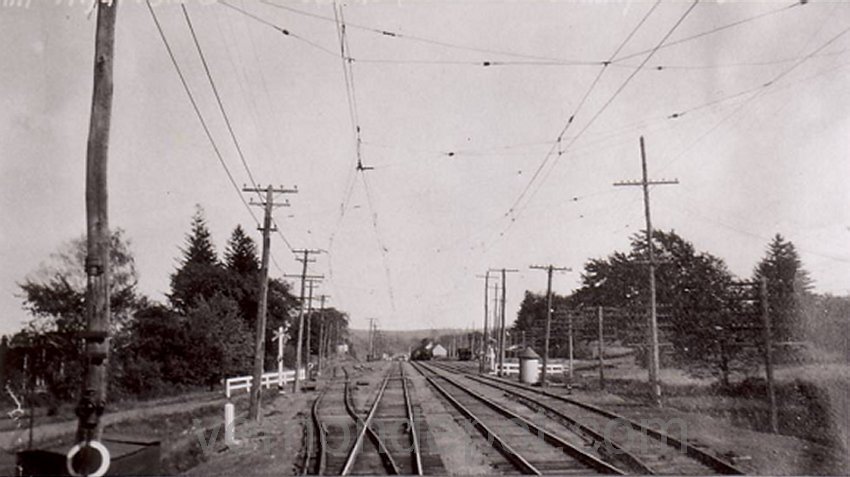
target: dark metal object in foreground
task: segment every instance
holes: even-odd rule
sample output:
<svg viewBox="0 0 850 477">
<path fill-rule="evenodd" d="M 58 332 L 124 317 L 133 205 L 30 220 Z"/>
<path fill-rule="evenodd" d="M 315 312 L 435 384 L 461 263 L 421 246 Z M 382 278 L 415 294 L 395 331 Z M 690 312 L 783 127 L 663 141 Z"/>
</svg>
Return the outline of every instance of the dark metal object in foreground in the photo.
<svg viewBox="0 0 850 477">
<path fill-rule="evenodd" d="M 160 441 L 136 437 L 122 436 L 105 436 L 101 441 L 110 450 L 111 462 L 108 472 L 111 475 L 129 476 L 162 475 Z M 69 476 L 66 465 L 66 458 L 67 446 L 53 448 L 25 450 L 17 453 L 17 464 L 24 476 Z"/>
</svg>

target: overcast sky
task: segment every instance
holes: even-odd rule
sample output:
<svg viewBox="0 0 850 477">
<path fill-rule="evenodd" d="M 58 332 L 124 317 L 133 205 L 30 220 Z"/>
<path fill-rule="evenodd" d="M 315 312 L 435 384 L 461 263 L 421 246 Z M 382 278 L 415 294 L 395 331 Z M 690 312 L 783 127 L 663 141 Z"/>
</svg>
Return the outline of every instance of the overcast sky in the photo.
<svg viewBox="0 0 850 477">
<path fill-rule="evenodd" d="M 644 227 L 640 189 L 612 187 L 614 181 L 640 178 L 639 136 L 645 136 L 651 177 L 678 178 L 681 184 L 652 189 L 654 226 L 677 231 L 701 250 L 722 257 L 736 275 L 747 278 L 777 231 L 795 243 L 818 292 L 850 293 L 850 160 L 850 89 L 848 84 L 850 33 L 850 3 L 817 1 L 783 9 L 794 2 L 767 1 L 710 3 L 664 2 L 653 9 L 654 2 L 411 2 L 352 2 L 343 8 L 354 89 L 353 101 L 361 131 L 365 181 L 354 170 L 356 148 L 337 31 L 332 4 L 274 0 L 308 15 L 248 0 L 228 0 L 254 18 L 219 3 L 189 1 L 188 11 L 252 175 L 261 184 L 297 185 L 300 193 L 288 197 L 293 207 L 275 210 L 276 221 L 293 248 L 328 248 L 311 269 L 328 277 L 320 289 L 362 329 L 373 316 L 384 330 L 482 325 L 483 282 L 474 276 L 493 266 L 521 269 L 508 277 L 508 317 L 514 317 L 525 289 L 544 290 L 545 274 L 527 269 L 530 264 L 569 266 L 576 271 L 555 277 L 556 292 L 566 293 L 577 287 L 583 262 L 627 248 L 629 236 Z M 63 243 L 85 232 L 85 156 L 91 96 L 95 20 L 82 2 L 33 1 L 29 7 L 0 7 L 4 46 L 0 51 L 0 241 L 0 332 L 14 331 L 26 320 L 16 285 Z M 163 301 L 196 203 L 203 207 L 220 253 L 236 224 L 256 232 L 256 225 L 229 181 L 201 127 L 144 3 L 126 0 L 118 11 L 113 124 L 109 162 L 110 225 L 125 229 L 137 261 L 141 293 Z M 230 171 L 239 185 L 250 182 L 226 129 L 179 5 L 164 1 L 155 10 Z M 273 276 L 298 272 L 298 265 L 280 236 L 272 237 Z M 546 155 L 587 92 L 587 97 L 561 142 L 562 154 Z M 589 88 L 609 58 L 645 17 L 593 88 Z M 742 24 L 686 41 L 677 41 L 742 20 Z M 637 69 L 672 29 L 666 44 Z M 288 37 L 257 18 L 290 31 Z"/>
</svg>

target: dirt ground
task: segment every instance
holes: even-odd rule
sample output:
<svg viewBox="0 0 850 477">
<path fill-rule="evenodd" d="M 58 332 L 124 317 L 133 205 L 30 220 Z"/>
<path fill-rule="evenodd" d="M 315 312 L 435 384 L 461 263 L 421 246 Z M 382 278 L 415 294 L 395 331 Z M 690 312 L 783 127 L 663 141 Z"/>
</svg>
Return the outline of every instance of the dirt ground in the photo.
<svg viewBox="0 0 850 477">
<path fill-rule="evenodd" d="M 204 450 L 200 464 L 187 471 L 186 475 L 208 476 L 257 475 L 294 475 L 298 469 L 298 459 L 303 443 L 304 423 L 308 416 L 309 408 L 316 396 L 316 392 L 304 392 L 296 396 L 292 392 L 275 397 L 273 401 L 264 405 L 261 421 L 257 423 L 238 419 L 235 428 L 235 434 L 238 444 L 229 448 L 220 441 Z M 236 408 L 237 416 L 247 410 L 247 402 Z"/>
<path fill-rule="evenodd" d="M 763 475 L 850 475 L 850 458 L 846 449 L 847 436 L 850 431 L 850 379 L 844 380 L 850 374 L 844 366 L 814 364 L 805 366 L 780 368 L 777 372 L 777 383 L 793 390 L 795 385 L 806 382 L 818 390 L 817 402 L 826 421 L 812 422 L 805 414 L 793 413 L 791 407 L 806 409 L 810 402 L 796 402 L 790 397 L 779 402 L 787 404 L 786 409 L 781 409 L 780 435 L 767 432 L 763 425 L 754 425 L 753 421 L 764 421 L 762 414 L 747 415 L 746 419 L 729 411 L 746 406 L 747 412 L 764 406 L 750 398 L 701 395 L 700 389 L 712 382 L 694 379 L 675 369 L 662 370 L 661 379 L 673 391 L 677 385 L 695 389 L 695 396 L 666 395 L 662 416 L 667 419 L 679 418 L 687 422 L 687 437 L 691 442 L 703 444 L 717 454 L 729 458 L 734 456 L 740 459 L 736 465 L 748 473 Z M 617 370 L 606 370 L 606 379 L 610 379 L 608 391 L 598 390 L 598 370 L 582 371 L 577 378 L 577 386 L 572 392 L 573 397 L 639 420 L 647 415 L 656 416 L 658 412 L 647 406 L 643 393 L 646 380 L 646 371 L 633 366 L 618 366 Z M 826 440 L 800 437 L 818 435 L 826 432 L 833 438 Z M 566 393 L 564 387 L 552 387 L 552 391 Z M 477 367 L 472 363 L 461 363 L 471 369 Z M 829 426 L 828 430 L 806 428 Z M 630 378 L 619 386 L 616 381 Z M 725 408 L 728 412 L 718 413 L 720 408 Z"/>
</svg>

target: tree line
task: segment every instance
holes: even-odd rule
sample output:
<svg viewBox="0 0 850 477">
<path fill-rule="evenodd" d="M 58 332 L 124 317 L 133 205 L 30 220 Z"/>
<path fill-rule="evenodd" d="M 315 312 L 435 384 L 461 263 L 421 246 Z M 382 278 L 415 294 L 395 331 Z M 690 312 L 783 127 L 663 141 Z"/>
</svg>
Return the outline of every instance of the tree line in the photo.
<svg viewBox="0 0 850 477">
<path fill-rule="evenodd" d="M 141 294 L 138 289 L 138 275 L 128 239 L 120 228 L 112 232 L 110 248 L 110 300 L 111 315 L 109 373 L 111 398 L 160 396 L 198 388 L 214 389 L 226 377 L 251 374 L 260 278 L 258 252 L 255 241 L 238 225 L 232 231 L 221 258 L 217 252 L 202 209 L 197 207 L 176 270 L 170 275 L 170 289 L 163 304 Z M 67 243 L 45 263 L 19 283 L 23 307 L 32 317 L 23 330 L 0 339 L 0 386 L 8 385 L 19 393 L 35 387 L 50 404 L 76 400 L 84 371 L 83 344 L 77 334 L 86 329 L 85 306 L 86 278 L 84 268 L 86 251 L 85 237 Z M 300 304 L 289 284 L 280 279 L 269 277 L 266 337 L 280 326 L 288 328 L 290 337 L 284 358 L 286 366 L 293 367 Z M 336 340 L 330 347 L 348 340 L 348 315 L 332 307 L 312 313 L 311 354 L 319 353 L 320 318 Z M 266 344 L 265 369 L 276 369 L 277 346 Z"/>
<path fill-rule="evenodd" d="M 697 251 L 692 244 L 673 231 L 655 231 L 652 238 L 653 250 L 657 256 L 656 281 L 659 326 L 666 364 L 679 367 L 697 375 L 714 375 L 727 385 L 732 373 L 753 371 L 762 361 L 761 295 L 758 287 L 763 277 L 767 283 L 767 305 L 772 324 L 772 337 L 779 359 L 806 359 L 812 346 L 850 357 L 846 343 L 850 335 L 846 325 L 850 319 L 850 298 L 812 293 L 812 280 L 804 268 L 794 245 L 778 234 L 768 244 L 766 254 L 755 266 L 751 276 L 745 281 L 733 276 L 722 259 L 707 252 Z M 647 264 L 647 242 L 644 233 L 632 236 L 628 252 L 616 251 L 607 257 L 589 260 L 584 266 L 580 287 L 570 294 L 553 296 L 553 332 L 550 342 L 550 356 L 566 357 L 569 349 L 566 330 L 570 313 L 575 327 L 575 351 L 578 355 L 589 354 L 598 335 L 596 314 L 601 306 L 606 317 L 605 335 L 613 328 L 618 342 L 636 344 L 641 360 L 645 361 L 649 290 Z M 546 314 L 546 295 L 527 291 L 512 330 L 515 336 L 524 335 L 528 344 L 542 351 Z"/>
</svg>

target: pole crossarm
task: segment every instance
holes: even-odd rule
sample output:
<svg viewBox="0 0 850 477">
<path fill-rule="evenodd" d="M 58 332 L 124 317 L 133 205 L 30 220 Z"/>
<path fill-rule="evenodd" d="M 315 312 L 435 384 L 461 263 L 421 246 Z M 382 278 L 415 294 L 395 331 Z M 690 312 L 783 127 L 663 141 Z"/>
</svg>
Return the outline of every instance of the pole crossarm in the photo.
<svg viewBox="0 0 850 477">
<path fill-rule="evenodd" d="M 552 265 L 544 266 L 533 265 L 529 266 L 530 269 L 541 270 L 547 270 L 551 269 L 552 271 L 573 272 L 572 268 L 568 267 L 556 267 Z"/>
<path fill-rule="evenodd" d="M 661 180 L 648 180 L 645 182 L 641 180 L 629 180 L 614 182 L 613 185 L 616 186 L 641 186 L 641 187 L 645 185 L 649 186 L 654 185 L 678 185 L 679 183 L 678 179 L 667 180 L 666 178 Z"/>
<path fill-rule="evenodd" d="M 284 275 L 285 277 L 294 278 L 299 278 L 301 282 L 299 300 L 298 327 L 298 336 L 296 346 L 296 369 L 295 376 L 293 380 L 293 392 L 296 393 L 300 390 L 300 383 L 299 374 L 302 363 L 302 345 L 304 336 L 305 314 L 305 296 L 306 288 L 309 278 L 311 298 L 314 281 L 325 277 L 321 275 L 308 275 L 307 270 L 308 264 L 315 261 L 315 259 L 309 259 L 310 255 L 324 252 L 324 250 L 318 249 L 299 249 L 292 252 L 296 254 L 296 260 L 302 263 L 302 271 L 300 275 Z M 309 347 L 307 351 L 308 363 L 310 354 Z"/>
<path fill-rule="evenodd" d="M 275 194 L 289 194 L 298 193 L 297 185 L 291 189 L 287 189 L 282 186 L 276 187 L 270 185 L 264 188 L 257 185 L 257 187 L 251 187 L 243 186 L 242 192 L 257 193 L 260 198 L 262 193 L 266 193 L 267 197 L 272 196 Z M 285 202 L 277 203 L 268 199 L 255 201 L 252 196 L 249 200 L 249 205 L 257 206 L 265 208 L 269 206 L 273 208 L 278 207 L 290 207 L 291 205 L 287 199 Z M 276 231 L 275 227 L 270 231 Z"/>
<path fill-rule="evenodd" d="M 644 137 L 640 136 L 640 147 L 642 176 L 640 180 L 630 180 L 615 182 L 613 186 L 641 186 L 643 191 L 644 211 L 646 226 L 646 238 L 648 261 L 648 274 L 650 294 L 649 327 L 650 352 L 649 367 L 649 379 L 652 395 L 656 405 L 661 406 L 661 391 L 659 375 L 660 361 L 658 338 L 657 307 L 656 302 L 655 270 L 656 264 L 652 240 L 653 232 L 651 217 L 649 185 L 674 185 L 679 184 L 678 179 L 649 180 L 648 176 Z"/>
</svg>

